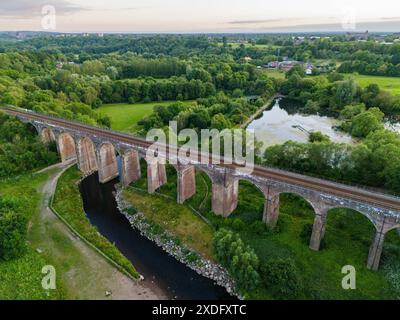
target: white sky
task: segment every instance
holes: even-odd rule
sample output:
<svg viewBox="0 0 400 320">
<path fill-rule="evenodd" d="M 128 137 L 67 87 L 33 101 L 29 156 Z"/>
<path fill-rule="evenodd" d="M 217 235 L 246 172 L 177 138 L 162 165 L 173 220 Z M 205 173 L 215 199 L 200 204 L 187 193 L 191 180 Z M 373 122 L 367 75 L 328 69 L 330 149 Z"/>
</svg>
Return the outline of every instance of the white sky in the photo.
<svg viewBox="0 0 400 320">
<path fill-rule="evenodd" d="M 330 29 L 341 30 L 343 20 L 353 26 L 354 21 L 357 28 L 368 28 L 373 31 L 400 31 L 400 0 L 382 0 L 378 1 L 364 0 L 257 0 L 114 0 L 0 0 L 0 30 L 41 30 L 42 15 L 41 10 L 44 5 L 53 5 L 56 10 L 56 31 L 63 32 L 219 32 L 253 32 L 299 30 L 324 31 Z"/>
</svg>

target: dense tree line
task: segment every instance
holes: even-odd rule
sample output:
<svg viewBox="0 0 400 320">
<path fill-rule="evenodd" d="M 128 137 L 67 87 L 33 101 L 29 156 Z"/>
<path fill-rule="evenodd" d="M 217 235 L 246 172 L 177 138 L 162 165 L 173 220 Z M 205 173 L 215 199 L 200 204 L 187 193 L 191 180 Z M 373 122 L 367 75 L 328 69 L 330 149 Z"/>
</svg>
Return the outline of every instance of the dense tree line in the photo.
<svg viewBox="0 0 400 320">
<path fill-rule="evenodd" d="M 378 130 L 371 131 L 363 141 L 354 146 L 326 141 L 316 141 L 312 143 L 301 143 L 290 141 L 282 145 L 276 145 L 268 148 L 265 152 L 264 164 L 310 175 L 346 182 L 380 188 L 384 188 L 400 194 L 400 139 L 398 134 L 386 130 L 382 130 L 378 128 Z"/>
<path fill-rule="evenodd" d="M 43 167 L 55 163 L 58 158 L 54 144 L 51 146 L 46 146 L 41 143 L 37 133 L 34 128 L 30 128 L 24 124 L 17 120 L 5 115 L 0 111 L 0 178 L 8 177 L 27 172 L 39 167 Z"/>
<path fill-rule="evenodd" d="M 239 125 L 245 121 L 260 107 L 265 103 L 264 99 L 260 98 L 254 103 L 243 97 L 239 98 L 232 98 L 221 92 L 216 95 L 211 97 L 198 99 L 195 103 L 189 104 L 175 103 L 165 106 L 155 106 L 153 114 L 139 121 L 139 125 L 141 125 L 145 131 L 155 128 L 162 128 L 168 125 L 169 121 L 176 120 L 178 125 L 178 131 L 185 128 L 202 129 L 213 128 L 221 130 Z"/>
<path fill-rule="evenodd" d="M 395 96 L 381 89 L 377 85 L 373 84 L 369 85 L 365 89 L 361 88 L 353 78 L 345 79 L 342 75 L 333 73 L 328 76 L 305 77 L 303 68 L 295 67 L 287 74 L 287 78 L 280 86 L 280 92 L 289 98 L 299 101 L 304 107 L 302 111 L 309 113 L 316 113 L 325 110 L 338 114 L 342 111 L 344 107 L 351 104 L 364 103 L 367 108 L 378 107 L 386 116 L 396 117 L 400 117 L 400 96 Z"/>
</svg>

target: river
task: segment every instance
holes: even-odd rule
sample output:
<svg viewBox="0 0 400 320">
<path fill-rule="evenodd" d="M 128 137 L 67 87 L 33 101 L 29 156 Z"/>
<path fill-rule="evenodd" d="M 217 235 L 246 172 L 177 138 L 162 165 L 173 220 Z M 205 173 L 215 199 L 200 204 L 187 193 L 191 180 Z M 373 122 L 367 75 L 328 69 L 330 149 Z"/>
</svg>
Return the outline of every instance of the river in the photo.
<svg viewBox="0 0 400 320">
<path fill-rule="evenodd" d="M 132 263 L 138 271 L 145 277 L 144 284 L 150 286 L 155 286 L 171 299 L 181 299 L 185 300 L 200 299 L 214 299 L 233 300 L 223 287 L 214 284 L 214 281 L 199 275 L 194 271 L 170 256 L 154 243 L 141 235 L 137 229 L 133 229 L 129 222 L 119 211 L 113 194 L 117 180 L 104 184 L 98 183 L 98 174 L 96 173 L 82 180 L 80 189 L 85 211 L 92 225 L 96 226 L 100 233 L 116 246 Z"/>
<path fill-rule="evenodd" d="M 334 126 L 338 125 L 339 121 L 332 117 L 316 115 L 303 115 L 295 112 L 290 100 L 282 99 L 284 100 L 276 99 L 273 104 L 272 108 L 265 110 L 260 117 L 250 123 L 247 129 L 254 130 L 256 139 L 264 143 L 264 148 L 277 144 L 282 144 L 290 140 L 300 142 L 308 142 L 309 132 L 316 131 L 320 131 L 324 134 L 330 137 L 331 141 L 346 143 L 353 143 L 352 137 L 345 133 L 335 130 Z"/>
</svg>

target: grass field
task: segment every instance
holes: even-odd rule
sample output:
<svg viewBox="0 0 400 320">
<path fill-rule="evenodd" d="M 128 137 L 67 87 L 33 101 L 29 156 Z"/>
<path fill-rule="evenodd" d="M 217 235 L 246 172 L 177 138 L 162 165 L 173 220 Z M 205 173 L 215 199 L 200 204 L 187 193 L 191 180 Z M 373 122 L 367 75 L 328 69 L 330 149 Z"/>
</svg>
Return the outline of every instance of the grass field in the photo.
<svg viewBox="0 0 400 320">
<path fill-rule="evenodd" d="M 37 252 L 38 244 L 35 240 L 36 236 L 36 229 L 32 226 L 32 222 L 39 213 L 39 204 L 41 200 L 41 196 L 38 191 L 48 178 L 50 174 L 40 174 L 36 175 L 26 174 L 22 176 L 11 180 L 6 180 L 0 181 L 0 198 L 5 196 L 17 198 L 22 205 L 21 210 L 30 222 L 28 230 L 28 244 L 26 253 L 20 258 L 7 261 L 0 261 L 0 299 L 10 299 L 14 300 L 29 299 L 62 299 L 65 293 L 64 288 L 57 277 L 57 290 L 43 290 L 41 283 L 44 276 L 41 271 L 43 267 L 52 263 L 45 254 Z"/>
<path fill-rule="evenodd" d="M 75 166 L 69 169 L 60 177 L 54 199 L 53 207 L 73 228 L 89 242 L 117 263 L 131 275 L 135 278 L 139 278 L 139 275 L 129 260 L 122 255 L 119 250 L 104 237 L 98 233 L 97 229 L 91 224 L 84 211 L 81 197 L 77 183 L 81 177 L 80 173 Z"/>
<path fill-rule="evenodd" d="M 395 95 L 400 94 L 400 77 L 393 77 L 373 76 L 354 74 L 349 75 L 347 74 L 344 76 L 349 77 L 354 77 L 359 84 L 363 87 L 365 87 L 369 85 L 370 84 L 376 84 L 382 89 L 386 91 L 388 91 Z"/>
<path fill-rule="evenodd" d="M 263 73 L 265 73 L 270 77 L 278 79 L 285 79 L 285 72 L 279 70 L 273 69 L 261 69 Z"/>
<path fill-rule="evenodd" d="M 322 249 L 316 253 L 308 248 L 309 235 L 305 239 L 302 235 L 305 226 L 313 223 L 314 211 L 307 202 L 300 198 L 290 194 L 283 194 L 280 198 L 280 214 L 277 230 L 273 232 L 259 228 L 265 199 L 259 190 L 249 183 L 241 181 L 238 207 L 228 219 L 217 216 L 211 212 L 211 180 L 203 173 L 196 173 L 197 194 L 186 202 L 200 211 L 217 228 L 224 227 L 239 233 L 244 242 L 252 247 L 258 256 L 261 264 L 267 263 L 270 259 L 281 258 L 289 258 L 293 260 L 301 277 L 302 289 L 299 298 L 306 299 L 396 299 L 400 292 L 400 268 L 399 257 L 400 239 L 395 231 L 390 232 L 385 239 L 385 248 L 380 270 L 375 273 L 365 268 L 370 244 L 374 233 L 372 225 L 367 218 L 356 212 L 344 208 L 329 211 L 325 240 Z M 174 200 L 167 201 L 160 195 L 140 195 L 129 190 L 128 195 L 130 202 L 139 209 L 145 211 L 147 216 L 155 223 L 175 234 L 187 244 L 203 253 L 213 256 L 211 236 L 212 230 L 206 228 L 203 221 L 199 219 L 183 205 L 176 204 Z M 356 290 L 343 290 L 341 284 L 344 276 L 341 271 L 344 265 L 352 265 L 357 269 Z M 160 193 L 176 199 L 176 173 L 172 167 L 167 167 L 168 183 L 160 188 Z M 257 289 L 247 295 L 250 299 L 274 299 L 273 293 L 262 283 Z M 145 163 L 142 163 L 142 179 L 133 185 L 146 189 Z M 238 229 L 236 220 L 243 221 L 242 226 Z M 197 236 L 192 238 L 193 233 Z"/>
<path fill-rule="evenodd" d="M 110 117 L 111 121 L 111 125 L 112 129 L 120 131 L 128 131 L 130 132 L 134 131 L 135 127 L 140 120 L 152 114 L 154 106 L 159 105 L 169 105 L 175 101 L 166 101 L 164 102 L 138 103 L 136 104 L 105 104 L 99 108 L 99 113 L 102 115 L 106 115 Z M 183 102 L 186 103 L 191 103 L 189 102 Z"/>
</svg>

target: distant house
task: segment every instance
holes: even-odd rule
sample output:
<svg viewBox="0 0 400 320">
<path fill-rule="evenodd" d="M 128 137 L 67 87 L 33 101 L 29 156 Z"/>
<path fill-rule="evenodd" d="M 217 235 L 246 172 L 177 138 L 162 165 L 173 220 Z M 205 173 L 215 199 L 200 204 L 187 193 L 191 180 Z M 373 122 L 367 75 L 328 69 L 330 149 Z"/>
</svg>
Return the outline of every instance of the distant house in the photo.
<svg viewBox="0 0 400 320">
<path fill-rule="evenodd" d="M 313 69 L 315 69 L 315 66 L 311 63 L 307 62 L 309 63 L 306 63 L 305 67 L 305 71 L 306 75 L 312 75 L 313 73 Z"/>
<path fill-rule="evenodd" d="M 57 70 L 59 70 L 63 68 L 63 62 L 59 61 L 57 61 L 55 66 Z"/>
<path fill-rule="evenodd" d="M 303 65 L 304 63 L 299 61 L 293 60 L 288 60 L 280 62 L 278 68 L 286 72 L 292 69 L 294 66 L 299 65 Z"/>
<path fill-rule="evenodd" d="M 248 56 L 244 57 L 244 59 L 247 63 L 248 62 L 252 61 L 252 58 Z"/>
<path fill-rule="evenodd" d="M 273 61 L 271 62 L 270 62 L 266 65 L 268 69 L 269 68 L 278 68 L 279 66 L 279 62 L 277 61 Z"/>
</svg>

